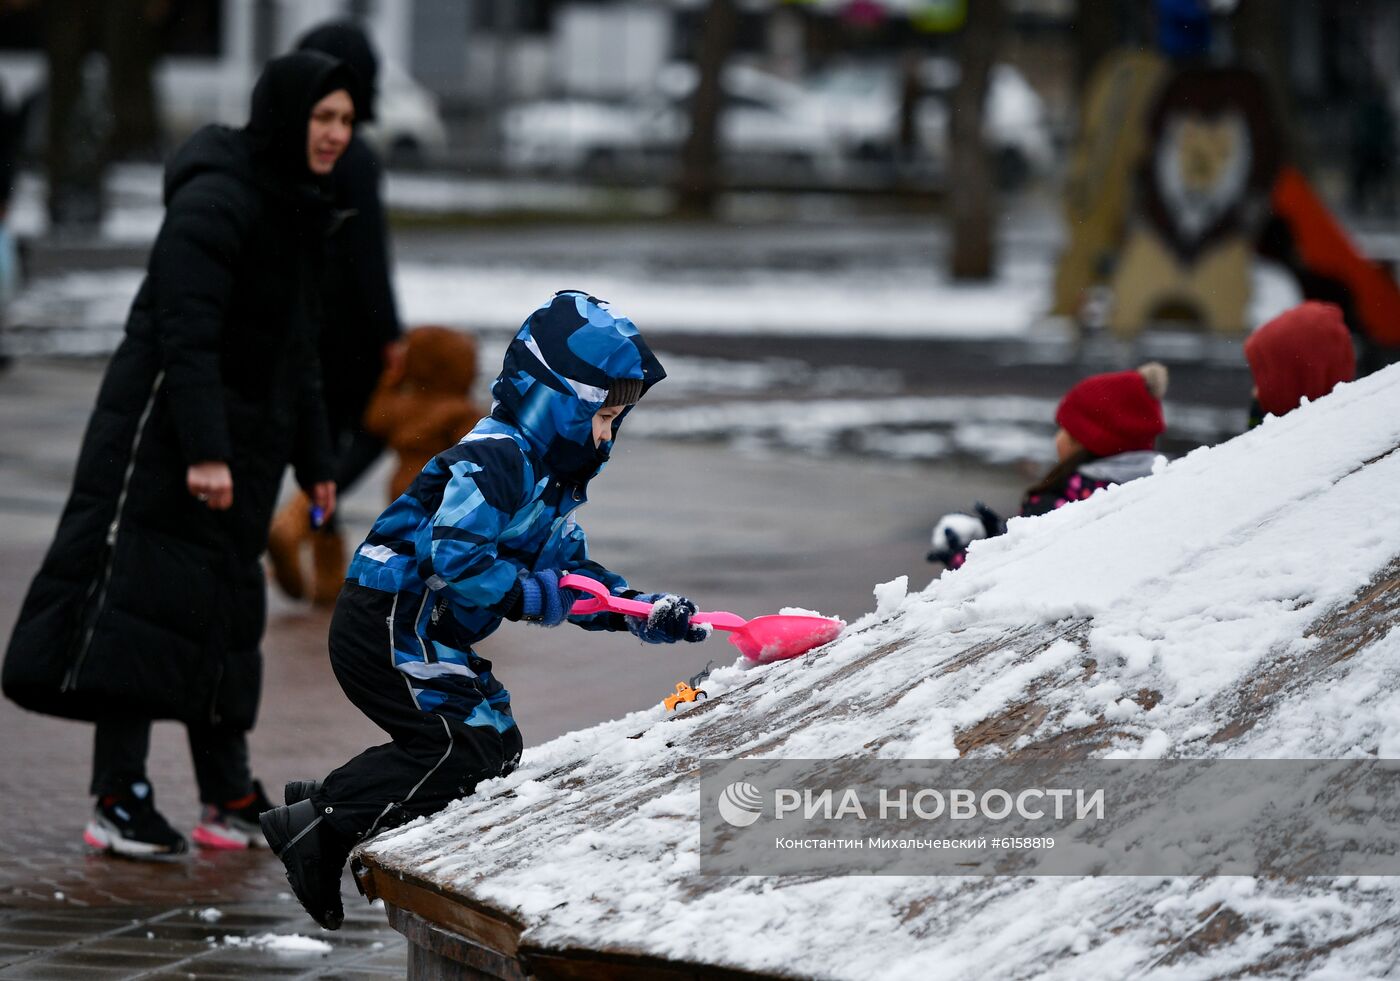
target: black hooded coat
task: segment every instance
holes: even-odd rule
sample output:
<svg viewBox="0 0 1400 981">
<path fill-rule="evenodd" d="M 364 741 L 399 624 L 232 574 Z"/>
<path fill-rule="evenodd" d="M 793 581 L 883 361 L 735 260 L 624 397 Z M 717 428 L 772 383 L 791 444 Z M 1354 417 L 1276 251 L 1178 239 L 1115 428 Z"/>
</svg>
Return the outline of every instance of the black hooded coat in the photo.
<svg viewBox="0 0 1400 981">
<path fill-rule="evenodd" d="M 324 55 L 300 53 L 271 61 L 254 90 L 249 125 L 240 131 L 212 125 L 194 134 L 165 169 L 166 213 L 120 344 L 108 367 L 82 443 L 72 489 L 55 537 L 25 600 L 4 661 L 4 694 L 28 709 L 73 718 L 170 718 L 252 727 L 259 695 L 265 596 L 259 559 L 284 470 L 290 461 L 303 488 L 330 478 L 331 466 L 316 350 L 319 263 L 329 220 L 326 193 L 306 166 L 307 125 L 311 109 L 324 94 L 349 86 L 345 67 Z M 228 511 L 212 511 L 186 490 L 187 466 L 203 461 L 227 461 L 233 478 L 233 505 Z"/>
<path fill-rule="evenodd" d="M 362 428 L 362 419 L 383 367 L 382 350 L 402 335 L 389 273 L 387 223 L 381 199 L 382 165 L 374 151 L 357 132 L 330 177 L 336 217 L 335 228 L 328 242 L 324 295 L 325 322 L 320 348 L 324 392 L 333 440 Z M 310 31 L 299 41 L 298 49 L 322 52 L 342 61 L 353 74 L 358 87 L 353 90 L 357 124 L 373 120 L 379 62 L 362 29 L 348 21 L 332 21 Z"/>
</svg>

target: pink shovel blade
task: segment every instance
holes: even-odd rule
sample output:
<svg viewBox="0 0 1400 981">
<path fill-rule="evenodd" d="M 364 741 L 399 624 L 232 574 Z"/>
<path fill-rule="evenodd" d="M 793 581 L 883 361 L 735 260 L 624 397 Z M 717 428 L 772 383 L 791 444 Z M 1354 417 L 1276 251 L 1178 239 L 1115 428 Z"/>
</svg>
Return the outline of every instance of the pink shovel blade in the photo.
<svg viewBox="0 0 1400 981">
<path fill-rule="evenodd" d="M 747 658 L 760 664 L 796 657 L 836 638 L 844 627 L 843 621 L 812 615 L 785 614 L 761 616 L 747 621 L 732 612 L 696 612 L 691 618 L 692 623 L 706 623 L 730 634 L 729 640 Z M 612 595 L 604 584 L 576 573 L 568 573 L 560 578 L 558 585 L 585 593 L 585 597 L 576 600 L 570 609 L 571 614 L 589 614 L 606 608 L 626 615 L 646 617 L 651 613 L 653 604 Z"/>
<path fill-rule="evenodd" d="M 766 663 L 795 657 L 835 639 L 844 627 L 841 621 L 823 617 L 802 615 L 767 615 L 751 619 L 742 627 L 730 633 L 729 640 L 747 658 L 758 663 Z"/>
</svg>

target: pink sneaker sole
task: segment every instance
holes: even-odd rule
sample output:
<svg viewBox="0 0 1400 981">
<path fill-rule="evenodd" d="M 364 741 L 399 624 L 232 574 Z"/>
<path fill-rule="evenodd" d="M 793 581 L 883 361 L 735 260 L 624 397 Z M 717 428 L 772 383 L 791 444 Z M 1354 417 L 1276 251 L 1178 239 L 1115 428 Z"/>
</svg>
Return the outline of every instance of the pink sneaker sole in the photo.
<svg viewBox="0 0 1400 981">
<path fill-rule="evenodd" d="M 191 836 L 194 842 L 201 847 L 218 850 L 245 850 L 251 847 L 255 847 L 255 843 L 247 836 L 236 831 L 220 832 L 202 825 L 197 827 L 192 831 Z"/>
</svg>

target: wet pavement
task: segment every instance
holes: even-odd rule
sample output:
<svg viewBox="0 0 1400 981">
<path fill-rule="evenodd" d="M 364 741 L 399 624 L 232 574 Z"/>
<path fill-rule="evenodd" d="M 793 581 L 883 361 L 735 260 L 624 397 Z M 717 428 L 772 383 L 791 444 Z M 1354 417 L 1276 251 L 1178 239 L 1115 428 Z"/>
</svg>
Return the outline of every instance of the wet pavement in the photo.
<svg viewBox="0 0 1400 981">
<path fill-rule="evenodd" d="M 0 979 L 149 979 L 153 981 L 180 979 L 310 978 L 355 981 L 404 977 L 406 942 L 385 924 L 382 911 L 369 905 L 350 910 L 343 928 L 328 941 L 307 936 L 299 906 L 285 899 L 210 907 L 156 905 L 131 907 L 112 906 L 73 913 L 0 908 Z"/>
<path fill-rule="evenodd" d="M 320 931 L 290 896 L 279 862 L 266 851 L 195 854 L 183 862 L 146 864 L 87 855 L 80 836 L 92 805 L 86 792 L 91 727 L 27 713 L 4 701 L 0 708 L 0 978 L 366 978 L 402 976 L 406 954 L 402 938 L 344 882 L 349 920 L 339 933 Z M 938 512 L 976 499 L 1011 501 L 1023 481 L 1015 473 L 979 466 L 921 465 L 846 456 L 757 452 L 716 444 L 627 439 L 625 435 L 580 517 L 595 556 L 644 589 L 685 592 L 705 607 L 753 616 L 795 606 L 853 619 L 873 608 L 872 586 L 904 574 L 920 589 L 934 570 L 923 561 L 927 529 Z M 727 664 L 734 651 L 720 639 L 672 648 L 646 647 L 625 636 L 509 624 L 480 647 L 510 689 L 527 748 L 564 732 L 652 705 L 711 660 Z M 101 371 L 100 362 L 21 360 L 0 376 L 0 637 L 7 638 L 25 589 L 51 537 Z M 274 795 L 285 780 L 320 776 L 383 735 L 352 708 L 335 685 L 324 652 L 328 613 L 273 596 L 265 645 L 266 679 L 259 725 L 251 736 L 254 770 Z M 153 737 L 150 772 L 161 809 L 177 827 L 189 830 L 197 818 L 197 802 L 183 731 L 174 723 L 159 723 Z M 343 501 L 348 538 L 362 533 L 382 506 L 387 461 Z"/>
</svg>

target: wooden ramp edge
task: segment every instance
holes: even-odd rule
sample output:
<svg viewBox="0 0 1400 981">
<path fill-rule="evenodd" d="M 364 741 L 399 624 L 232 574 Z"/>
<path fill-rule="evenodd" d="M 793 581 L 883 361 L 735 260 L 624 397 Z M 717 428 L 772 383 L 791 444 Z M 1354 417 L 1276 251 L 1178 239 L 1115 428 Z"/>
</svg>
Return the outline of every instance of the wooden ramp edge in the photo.
<svg viewBox="0 0 1400 981">
<path fill-rule="evenodd" d="M 407 981 L 684 981 L 767 981 L 783 975 L 764 974 L 640 955 L 576 948 L 546 948 L 520 940 L 525 926 L 510 915 L 472 898 L 454 894 L 427 879 L 382 865 L 370 855 L 357 855 L 352 862 L 357 885 L 368 900 L 383 900 L 389 924 L 409 941 Z"/>
</svg>

